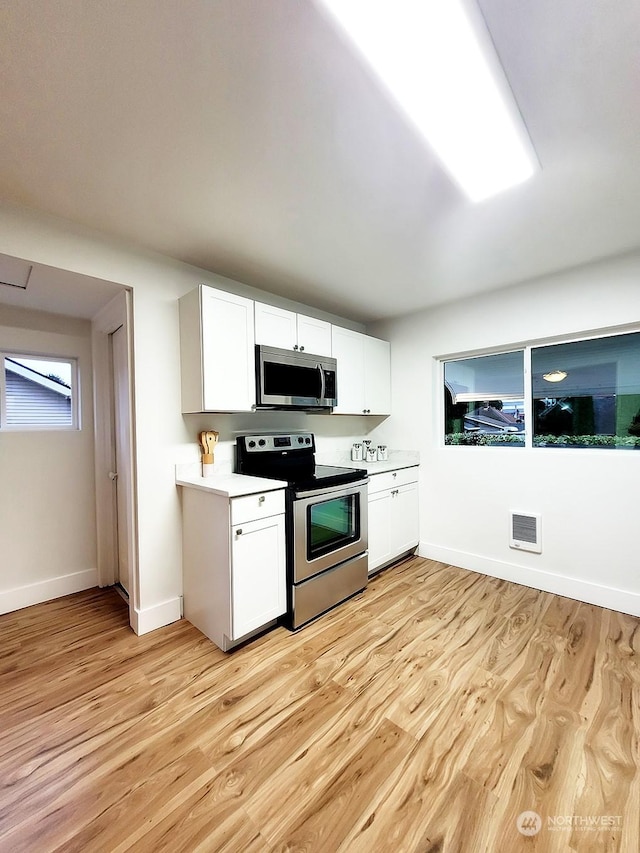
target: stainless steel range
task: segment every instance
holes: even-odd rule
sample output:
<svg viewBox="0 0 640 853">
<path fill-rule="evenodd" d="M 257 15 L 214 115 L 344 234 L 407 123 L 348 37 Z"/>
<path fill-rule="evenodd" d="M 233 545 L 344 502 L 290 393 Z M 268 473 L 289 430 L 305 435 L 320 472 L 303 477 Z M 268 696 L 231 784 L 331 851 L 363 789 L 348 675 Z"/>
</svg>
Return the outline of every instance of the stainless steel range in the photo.
<svg viewBox="0 0 640 853">
<path fill-rule="evenodd" d="M 368 556 L 367 547 L 367 489 L 368 475 L 366 470 L 316 465 L 314 436 L 310 433 L 275 434 L 239 436 L 237 444 L 237 471 L 241 473 L 287 481 L 286 521 L 287 537 L 288 626 L 296 629 L 364 588 L 367 583 Z"/>
</svg>

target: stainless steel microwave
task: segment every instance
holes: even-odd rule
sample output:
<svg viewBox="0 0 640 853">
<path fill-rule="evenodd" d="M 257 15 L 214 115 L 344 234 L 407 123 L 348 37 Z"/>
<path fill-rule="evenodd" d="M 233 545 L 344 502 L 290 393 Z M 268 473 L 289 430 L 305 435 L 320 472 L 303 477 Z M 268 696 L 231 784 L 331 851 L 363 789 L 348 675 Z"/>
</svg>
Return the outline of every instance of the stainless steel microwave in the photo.
<svg viewBox="0 0 640 853">
<path fill-rule="evenodd" d="M 329 410 L 337 404 L 337 360 L 331 357 L 315 355 L 304 351 L 294 351 L 262 345 L 256 345 L 256 408 L 324 409 Z"/>
</svg>

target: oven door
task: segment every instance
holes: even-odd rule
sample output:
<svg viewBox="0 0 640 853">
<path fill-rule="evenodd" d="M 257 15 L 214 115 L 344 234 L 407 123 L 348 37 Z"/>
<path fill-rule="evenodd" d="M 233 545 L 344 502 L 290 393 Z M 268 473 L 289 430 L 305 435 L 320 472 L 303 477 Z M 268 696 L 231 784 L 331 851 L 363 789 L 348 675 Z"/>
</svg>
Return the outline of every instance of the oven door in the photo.
<svg viewBox="0 0 640 853">
<path fill-rule="evenodd" d="M 293 534 L 292 583 L 298 583 L 366 551 L 368 542 L 367 525 L 367 480 L 342 486 L 297 494 L 292 502 Z"/>
</svg>

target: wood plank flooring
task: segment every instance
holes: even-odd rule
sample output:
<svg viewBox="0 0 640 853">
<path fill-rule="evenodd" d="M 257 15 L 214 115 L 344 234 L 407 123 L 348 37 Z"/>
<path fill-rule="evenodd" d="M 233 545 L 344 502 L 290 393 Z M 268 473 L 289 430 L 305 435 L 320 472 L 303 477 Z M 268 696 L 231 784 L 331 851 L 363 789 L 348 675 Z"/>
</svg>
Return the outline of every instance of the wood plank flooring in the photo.
<svg viewBox="0 0 640 853">
<path fill-rule="evenodd" d="M 523 851 L 639 853 L 640 847 L 640 620 L 416 557 L 379 574 L 363 593 L 295 635 L 280 627 L 226 656 L 185 620 L 139 638 L 129 630 L 126 606 L 114 591 L 93 590 L 0 617 L 0 852 L 5 853 L 110 853 L 171 851 L 175 853 L 317 853 L 517 853 Z M 517 820 L 525 810 L 539 814 L 523 827 L 529 836 L 518 829 Z"/>
</svg>

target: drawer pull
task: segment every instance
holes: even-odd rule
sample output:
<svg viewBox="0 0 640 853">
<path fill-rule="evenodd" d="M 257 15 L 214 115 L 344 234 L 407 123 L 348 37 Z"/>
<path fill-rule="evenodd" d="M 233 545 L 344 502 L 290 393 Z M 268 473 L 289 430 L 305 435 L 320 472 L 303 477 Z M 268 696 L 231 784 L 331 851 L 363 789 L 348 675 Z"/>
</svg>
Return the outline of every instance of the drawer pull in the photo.
<svg viewBox="0 0 640 853">
<path fill-rule="evenodd" d="M 242 535 L 243 531 L 242 528 L 238 528 L 236 531 L 236 535 L 238 536 Z"/>
<path fill-rule="evenodd" d="M 263 495 L 262 494 L 259 498 L 259 503 L 260 505 L 264 503 L 266 499 L 267 498 Z"/>
</svg>

